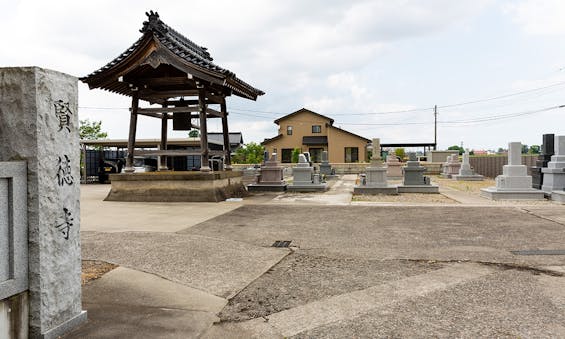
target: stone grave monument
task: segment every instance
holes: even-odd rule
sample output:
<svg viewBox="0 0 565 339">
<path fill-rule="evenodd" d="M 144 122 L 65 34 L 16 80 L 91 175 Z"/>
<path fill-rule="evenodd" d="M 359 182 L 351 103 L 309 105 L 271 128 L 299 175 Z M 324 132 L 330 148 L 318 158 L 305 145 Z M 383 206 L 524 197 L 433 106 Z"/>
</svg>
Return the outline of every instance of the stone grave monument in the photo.
<svg viewBox="0 0 565 339">
<path fill-rule="evenodd" d="M 441 177 L 446 178 L 452 178 L 453 175 L 455 175 L 459 174 L 459 171 L 461 167 L 461 163 L 459 161 L 459 155 L 457 154 L 452 154 L 448 156 L 447 157 L 446 161 L 443 165 L 443 171 L 441 175 Z"/>
<path fill-rule="evenodd" d="M 508 150 L 508 165 L 503 165 L 503 174 L 496 177 L 496 186 L 481 189 L 481 196 L 493 200 L 544 200 L 544 195 L 543 191 L 532 188 L 532 177 L 527 174 L 527 167 L 521 163 L 521 152 L 522 146 L 520 142 L 510 142 Z"/>
<path fill-rule="evenodd" d="M 409 160 L 406 165 L 403 169 L 403 176 L 404 174 L 403 184 L 398 186 L 398 193 L 439 193 L 439 186 L 430 184 L 430 178 L 424 175 L 425 170 L 426 172 L 426 167 L 420 165 L 415 153 L 409 153 Z"/>
<path fill-rule="evenodd" d="M 359 185 L 354 186 L 353 194 L 383 194 L 394 195 L 398 194 L 397 186 L 389 186 L 387 182 L 387 168 L 383 164 L 380 152 L 380 139 L 374 137 L 373 142 L 373 152 L 370 165 L 366 169 L 365 178 L 361 181 Z"/>
<path fill-rule="evenodd" d="M 548 163 L 546 168 L 542 168 L 543 178 L 542 191 L 550 195 L 554 191 L 563 191 L 565 188 L 565 135 L 562 136 L 555 136 L 554 143 L 554 148 L 555 154 L 553 155 Z"/>
<path fill-rule="evenodd" d="M 547 167 L 549 162 L 554 154 L 554 134 L 544 134 L 542 137 L 542 144 L 541 151 L 536 162 L 535 166 L 531 167 L 532 183 L 532 187 L 536 189 L 541 189 L 542 187 L 544 173 L 543 175 L 542 169 Z"/>
<path fill-rule="evenodd" d="M 36 67 L 0 68 L 0 174 L 0 281 L 0 319 L 8 319 L 9 329 L 0 326 L 0 337 L 37 338 L 57 338 L 86 321 L 86 312 L 82 310 L 81 297 L 80 196 L 80 160 L 77 77 Z M 12 243 L 4 242 L 6 229 L 14 237 Z M 4 270 L 7 263 L 11 269 Z M 10 331 L 8 337 L 3 331 Z"/>
<path fill-rule="evenodd" d="M 454 180 L 463 181 L 481 181 L 485 179 L 482 175 L 476 174 L 474 172 L 471 168 L 469 161 L 469 151 L 468 149 L 464 152 L 463 157 L 463 161 L 460 168 L 459 173 L 455 175 L 451 175 Z"/>
<path fill-rule="evenodd" d="M 273 153 L 271 158 L 265 161 L 261 168 L 260 174 L 258 182 L 247 185 L 248 192 L 266 191 L 270 191 L 281 192 L 286 190 L 287 186 L 286 182 L 284 181 L 283 174 L 284 167 L 277 161 L 277 154 Z"/>
<path fill-rule="evenodd" d="M 386 159 L 387 177 L 390 179 L 399 179 L 403 177 L 402 172 L 402 168 L 403 164 L 399 161 L 396 155 L 392 154 L 393 155 L 388 155 Z"/>
<path fill-rule="evenodd" d="M 328 156 L 328 152 L 323 150 L 321 158 L 320 170 L 320 174 L 325 176 L 328 179 L 336 177 L 334 168 L 333 170 L 330 164 L 329 165 Z"/>
<path fill-rule="evenodd" d="M 306 192 L 327 191 L 327 183 L 320 183 L 320 175 L 314 173 L 313 167 L 309 165 L 305 155 L 300 154 L 298 164 L 292 169 L 293 177 L 293 183 L 287 186 L 287 190 L 291 191 L 300 192 Z"/>
</svg>

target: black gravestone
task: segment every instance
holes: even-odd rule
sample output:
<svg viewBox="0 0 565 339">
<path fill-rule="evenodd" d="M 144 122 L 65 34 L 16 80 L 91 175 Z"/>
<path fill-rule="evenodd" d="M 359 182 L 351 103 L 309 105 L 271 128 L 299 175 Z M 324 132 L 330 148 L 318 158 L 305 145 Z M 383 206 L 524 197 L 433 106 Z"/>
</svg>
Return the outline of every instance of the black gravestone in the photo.
<svg viewBox="0 0 565 339">
<path fill-rule="evenodd" d="M 532 182 L 532 187 L 536 189 L 541 189 L 543 182 L 543 177 L 542 168 L 547 167 L 548 162 L 551 160 L 551 156 L 554 155 L 554 134 L 543 134 L 543 143 L 541 148 L 541 152 L 538 157 L 536 161 L 536 166 L 531 168 Z"/>
</svg>

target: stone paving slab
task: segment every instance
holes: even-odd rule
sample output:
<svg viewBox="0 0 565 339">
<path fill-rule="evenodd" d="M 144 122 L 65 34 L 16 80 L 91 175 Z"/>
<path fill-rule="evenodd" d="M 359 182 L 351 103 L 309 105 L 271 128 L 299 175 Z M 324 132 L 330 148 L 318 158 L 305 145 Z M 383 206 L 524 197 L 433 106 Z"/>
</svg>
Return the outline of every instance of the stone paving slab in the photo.
<svg viewBox="0 0 565 339">
<path fill-rule="evenodd" d="M 328 206 L 303 206 L 247 205 L 181 232 L 224 238 L 268 247 L 275 240 L 292 240 L 292 245 L 304 250 L 328 256 L 338 256 L 383 259 L 405 258 L 439 260 L 459 260 L 497 262 L 531 265 L 565 265 L 565 256 L 515 256 L 508 251 L 531 249 L 563 249 L 565 242 L 565 226 L 516 208 L 493 207 L 489 208 L 452 206 L 424 207 Z"/>
<path fill-rule="evenodd" d="M 184 338 L 197 337 L 209 328 L 218 319 L 216 315 L 228 301 L 226 300 L 167 280 L 154 275 L 120 267 L 83 287 L 83 306 L 88 312 L 88 323 L 70 333 L 64 338 L 154 338 L 158 337 L 177 338 Z"/>
<path fill-rule="evenodd" d="M 204 236 L 170 233 L 136 232 L 112 233 L 82 232 L 82 253 L 83 259 L 101 260 L 117 264 L 138 270 L 155 274 L 175 282 L 198 289 L 217 296 L 228 298 L 234 295 L 278 262 L 289 253 L 288 249 L 265 248 L 228 240 L 216 239 Z"/>
</svg>

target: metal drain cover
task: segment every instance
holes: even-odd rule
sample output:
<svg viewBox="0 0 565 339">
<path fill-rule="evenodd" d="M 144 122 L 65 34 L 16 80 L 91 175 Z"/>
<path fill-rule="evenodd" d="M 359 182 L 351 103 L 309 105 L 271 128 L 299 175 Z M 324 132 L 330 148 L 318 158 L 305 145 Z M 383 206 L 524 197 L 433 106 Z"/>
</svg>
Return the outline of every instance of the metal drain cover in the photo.
<svg viewBox="0 0 565 339">
<path fill-rule="evenodd" d="M 519 250 L 515 251 L 510 251 L 512 254 L 517 255 L 565 255 L 565 250 Z"/>
<path fill-rule="evenodd" d="M 291 242 L 292 241 L 275 241 L 272 246 L 273 247 L 289 247 L 289 246 Z"/>
</svg>

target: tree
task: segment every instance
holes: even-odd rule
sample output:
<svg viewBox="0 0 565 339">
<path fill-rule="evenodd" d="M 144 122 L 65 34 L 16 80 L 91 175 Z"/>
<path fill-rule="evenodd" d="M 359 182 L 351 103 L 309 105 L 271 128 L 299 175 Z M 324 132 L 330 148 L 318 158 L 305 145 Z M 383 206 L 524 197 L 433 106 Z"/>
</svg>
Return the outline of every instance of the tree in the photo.
<svg viewBox="0 0 565 339">
<path fill-rule="evenodd" d="M 532 154 L 540 154 L 540 146 L 538 145 L 531 145 L 529 148 L 529 153 Z"/>
<path fill-rule="evenodd" d="M 457 150 L 459 153 L 459 155 L 462 155 L 464 152 L 465 151 L 463 147 L 456 145 L 452 145 L 454 146 L 450 146 L 446 149 L 451 150 Z"/>
<path fill-rule="evenodd" d="M 249 164 L 260 164 L 263 160 L 264 147 L 262 145 L 252 142 L 236 150 L 236 154 L 232 159 L 234 163 Z"/>
<path fill-rule="evenodd" d="M 200 134 L 198 130 L 194 129 L 189 131 L 188 136 L 192 138 L 196 138 L 199 137 Z"/>
<path fill-rule="evenodd" d="M 80 120 L 79 133 L 80 139 L 87 140 L 92 140 L 103 139 L 107 138 L 107 132 L 102 132 L 101 127 L 102 121 L 91 121 L 87 119 L 85 120 Z"/>
<path fill-rule="evenodd" d="M 470 156 L 473 156 L 474 154 L 474 150 L 470 150 L 469 153 Z"/>
<path fill-rule="evenodd" d="M 405 151 L 404 148 L 396 148 L 395 151 L 395 155 L 401 159 L 401 160 L 404 159 L 405 155 Z"/>
<path fill-rule="evenodd" d="M 299 148 L 294 148 L 292 152 L 291 158 L 291 162 L 294 163 L 298 163 L 299 159 L 299 155 L 301 154 L 301 149 Z"/>
<path fill-rule="evenodd" d="M 527 154 L 529 149 L 528 145 L 524 144 L 522 144 L 522 146 L 521 153 L 523 154 Z"/>
</svg>

